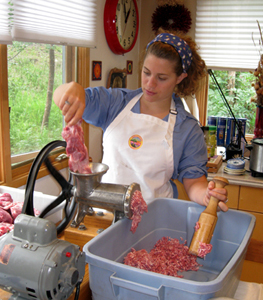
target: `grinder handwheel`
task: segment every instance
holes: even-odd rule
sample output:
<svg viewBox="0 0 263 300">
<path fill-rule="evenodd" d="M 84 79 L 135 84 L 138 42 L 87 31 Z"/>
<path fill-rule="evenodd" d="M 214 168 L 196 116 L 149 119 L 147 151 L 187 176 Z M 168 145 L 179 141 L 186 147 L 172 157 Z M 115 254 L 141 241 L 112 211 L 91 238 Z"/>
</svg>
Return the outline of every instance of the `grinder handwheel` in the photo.
<svg viewBox="0 0 263 300">
<path fill-rule="evenodd" d="M 51 151 L 58 147 L 62 147 L 66 148 L 66 142 L 58 140 L 49 143 L 42 149 L 36 157 L 32 164 L 28 177 L 26 185 L 25 194 L 24 205 L 23 203 L 22 213 L 33 216 L 36 214 L 34 214 L 33 197 L 35 184 L 39 170 L 43 162 L 47 165 L 46 166 L 50 173 L 56 180 L 62 188 L 60 195 L 50 204 L 45 208 L 39 216 L 41 218 L 45 217 L 47 213 L 53 209 L 66 200 L 64 208 L 64 217 L 57 227 L 57 234 L 61 233 L 67 226 L 71 220 L 74 214 L 76 208 L 76 204 L 75 197 L 72 198 L 73 194 L 72 190 L 73 186 L 70 182 L 71 180 L 71 175 L 68 181 L 53 167 L 48 157 Z"/>
</svg>

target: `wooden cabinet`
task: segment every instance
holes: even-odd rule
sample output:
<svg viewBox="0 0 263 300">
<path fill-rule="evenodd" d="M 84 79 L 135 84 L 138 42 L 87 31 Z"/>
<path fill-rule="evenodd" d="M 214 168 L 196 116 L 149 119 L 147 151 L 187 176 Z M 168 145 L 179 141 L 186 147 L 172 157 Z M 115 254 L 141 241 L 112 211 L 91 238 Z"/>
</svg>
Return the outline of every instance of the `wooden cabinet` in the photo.
<svg viewBox="0 0 263 300">
<path fill-rule="evenodd" d="M 239 205 L 239 209 L 252 212 L 259 212 L 263 213 L 263 186 L 262 189 L 258 188 L 243 186 L 241 186 L 240 189 Z"/>
</svg>

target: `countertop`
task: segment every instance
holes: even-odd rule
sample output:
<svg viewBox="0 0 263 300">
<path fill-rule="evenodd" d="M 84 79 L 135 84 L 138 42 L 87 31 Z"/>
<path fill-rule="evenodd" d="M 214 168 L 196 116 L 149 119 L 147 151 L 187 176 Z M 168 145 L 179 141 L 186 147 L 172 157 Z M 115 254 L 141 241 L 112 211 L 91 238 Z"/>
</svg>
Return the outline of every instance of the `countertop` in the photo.
<svg viewBox="0 0 263 300">
<path fill-rule="evenodd" d="M 224 161 L 217 173 L 208 173 L 208 180 L 212 180 L 214 176 L 220 176 L 225 178 L 228 179 L 229 183 L 233 185 L 237 185 L 246 186 L 257 188 L 263 188 L 263 177 L 253 177 L 249 169 L 249 161 L 246 161 L 245 167 L 246 171 L 243 175 L 231 175 L 224 172 L 224 167 L 228 164 Z"/>
</svg>

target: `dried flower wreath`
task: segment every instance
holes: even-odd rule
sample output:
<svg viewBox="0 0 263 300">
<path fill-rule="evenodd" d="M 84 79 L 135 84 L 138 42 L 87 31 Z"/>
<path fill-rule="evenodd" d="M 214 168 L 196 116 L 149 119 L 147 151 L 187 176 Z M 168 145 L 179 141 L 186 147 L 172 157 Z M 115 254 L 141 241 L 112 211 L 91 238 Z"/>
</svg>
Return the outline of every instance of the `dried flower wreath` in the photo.
<svg viewBox="0 0 263 300">
<path fill-rule="evenodd" d="M 191 27 L 192 21 L 191 17 L 190 12 L 184 5 L 180 5 L 178 4 L 173 6 L 171 5 L 158 6 L 154 12 L 152 16 L 152 29 L 156 34 L 159 28 L 161 28 L 165 30 L 172 31 L 180 31 L 184 33 L 187 33 Z"/>
</svg>

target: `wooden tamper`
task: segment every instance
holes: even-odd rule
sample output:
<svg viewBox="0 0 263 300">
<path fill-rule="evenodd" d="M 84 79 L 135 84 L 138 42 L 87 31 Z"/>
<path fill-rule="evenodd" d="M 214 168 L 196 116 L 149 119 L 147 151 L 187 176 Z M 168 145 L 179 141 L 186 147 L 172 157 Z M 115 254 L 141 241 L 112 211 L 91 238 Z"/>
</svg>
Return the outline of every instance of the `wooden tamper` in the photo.
<svg viewBox="0 0 263 300">
<path fill-rule="evenodd" d="M 207 206 L 203 212 L 200 215 L 198 223 L 198 229 L 196 229 L 192 239 L 191 244 L 189 248 L 190 253 L 198 256 L 200 244 L 201 243 L 209 244 L 211 240 L 217 221 L 218 217 L 217 216 L 217 211 L 218 201 L 220 201 L 212 196 L 211 196 L 210 200 Z M 222 188 L 229 184 L 228 180 L 222 177 L 214 176 L 213 180 L 215 183 L 215 188 Z"/>
</svg>

